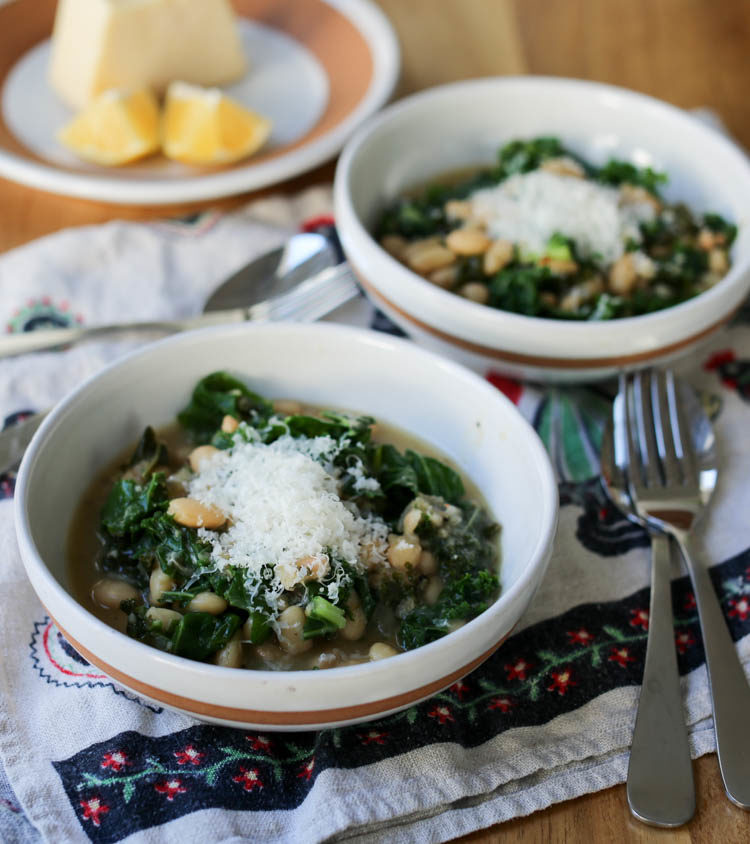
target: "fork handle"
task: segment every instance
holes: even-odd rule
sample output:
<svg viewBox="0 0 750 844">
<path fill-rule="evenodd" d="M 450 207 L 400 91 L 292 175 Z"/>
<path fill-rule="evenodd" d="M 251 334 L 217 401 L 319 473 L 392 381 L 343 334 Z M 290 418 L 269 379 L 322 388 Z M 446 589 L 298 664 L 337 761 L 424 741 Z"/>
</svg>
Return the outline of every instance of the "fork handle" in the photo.
<svg viewBox="0 0 750 844">
<path fill-rule="evenodd" d="M 742 808 L 750 808 L 750 731 L 747 726 L 750 715 L 750 687 L 730 634 L 707 567 L 696 560 L 691 552 L 691 544 L 685 535 L 675 534 L 687 566 L 694 589 L 705 651 L 707 670 L 712 699 L 715 732 L 719 765 L 726 792 L 730 800 Z"/>
<path fill-rule="evenodd" d="M 627 798 L 632 813 L 641 821 L 663 827 L 677 827 L 689 821 L 695 812 L 695 792 L 688 738 L 683 710 L 674 635 L 670 572 L 670 540 L 666 534 L 654 533 L 651 540 L 651 587 L 649 625 L 644 672 L 631 748 L 627 780 Z"/>
</svg>

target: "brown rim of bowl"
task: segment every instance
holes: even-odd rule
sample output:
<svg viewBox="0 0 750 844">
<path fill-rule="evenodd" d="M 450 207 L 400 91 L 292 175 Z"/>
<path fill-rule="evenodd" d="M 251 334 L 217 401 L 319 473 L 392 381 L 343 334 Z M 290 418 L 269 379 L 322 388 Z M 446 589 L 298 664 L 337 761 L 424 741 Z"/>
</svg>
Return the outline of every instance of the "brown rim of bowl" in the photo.
<svg viewBox="0 0 750 844">
<path fill-rule="evenodd" d="M 270 726 L 282 726 L 291 725 L 301 727 L 352 720 L 362 720 L 405 707 L 413 703 L 431 696 L 471 672 L 499 648 L 512 632 L 513 627 L 495 644 L 479 656 L 455 671 L 416 689 L 376 701 L 351 706 L 321 710 L 281 712 L 273 712 L 230 707 L 204 702 L 174 694 L 135 679 L 105 662 L 72 637 L 49 613 L 50 617 L 68 642 L 84 657 L 110 677 L 130 689 L 165 705 L 194 715 L 237 722 Z"/>
<path fill-rule="evenodd" d="M 730 320 L 741 306 L 741 302 L 720 319 L 698 332 L 673 343 L 648 351 L 627 355 L 593 358 L 565 358 L 537 356 L 503 350 L 474 343 L 441 330 L 418 319 L 385 297 L 364 275 L 353 263 L 352 268 L 360 283 L 373 298 L 398 314 L 402 318 L 424 331 L 444 341 L 470 352 L 506 362 L 563 370 L 568 369 L 588 369 L 600 367 L 622 368 L 632 364 L 643 363 L 678 351 L 691 345 L 708 336 Z"/>
<path fill-rule="evenodd" d="M 352 114 L 367 93 L 374 75 L 374 61 L 370 46 L 355 25 L 340 11 L 323 0 L 307 0 L 302 5 L 295 0 L 231 0 L 238 17 L 248 18 L 281 31 L 293 38 L 311 52 L 324 69 L 330 86 L 328 103 L 318 122 L 301 138 L 276 150 L 262 151 L 233 165 L 186 168 L 186 174 L 196 177 L 249 164 L 261 164 L 305 146 L 331 131 Z M 15 65 L 27 51 L 51 36 L 57 0 L 19 0 L 7 5 L 0 5 L 0 90 Z M 0 113 L 0 148 L 25 159 L 50 165 L 61 171 L 90 176 L 115 171 L 126 172 L 128 168 L 102 168 L 93 172 L 72 165 L 54 164 L 25 146 L 12 132 Z"/>
</svg>

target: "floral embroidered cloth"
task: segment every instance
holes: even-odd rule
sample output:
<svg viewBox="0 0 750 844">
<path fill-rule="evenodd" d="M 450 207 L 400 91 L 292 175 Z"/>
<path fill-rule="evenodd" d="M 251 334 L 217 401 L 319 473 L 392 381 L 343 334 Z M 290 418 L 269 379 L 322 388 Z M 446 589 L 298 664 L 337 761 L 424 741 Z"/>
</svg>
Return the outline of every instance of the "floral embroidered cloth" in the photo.
<svg viewBox="0 0 750 844">
<path fill-rule="evenodd" d="M 44 612 L 23 572 L 16 545 L 12 515 L 13 473 L 0 477 L 0 588 L 5 597 L 0 623 L 0 838 L 4 841 L 246 841 L 309 842 L 333 840 L 434 842 L 444 840 L 624 781 L 648 626 L 648 537 L 610 508 L 598 478 L 597 451 L 613 385 L 564 389 L 533 388 L 488 372 L 489 379 L 518 405 L 548 445 L 559 479 L 562 518 L 550 570 L 520 628 L 484 666 L 429 701 L 377 722 L 321 732 L 265 735 L 204 725 L 141 700 L 112 682 L 71 648 Z M 215 284 L 251 257 L 281 242 L 292 229 L 329 211 L 330 193 L 322 188 L 294 200 L 269 199 L 226 217 L 210 212 L 183 220 L 146 224 L 115 223 L 56 234 L 0 257 L 0 323 L 10 331 L 42 330 L 45 326 L 196 314 Z M 719 489 L 700 535 L 731 631 L 746 664 L 750 659 L 750 460 L 750 325 L 741 317 L 678 368 L 698 387 L 714 418 L 722 460 Z M 9 426 L 29 412 L 45 408 L 85 377 L 134 344 L 95 343 L 61 352 L 3 361 L 0 367 L 0 421 Z M 687 578 L 674 569 L 675 636 L 694 757 L 714 749 L 709 697 L 694 599 Z M 330 317 L 386 331 L 393 328 L 362 299 Z"/>
</svg>

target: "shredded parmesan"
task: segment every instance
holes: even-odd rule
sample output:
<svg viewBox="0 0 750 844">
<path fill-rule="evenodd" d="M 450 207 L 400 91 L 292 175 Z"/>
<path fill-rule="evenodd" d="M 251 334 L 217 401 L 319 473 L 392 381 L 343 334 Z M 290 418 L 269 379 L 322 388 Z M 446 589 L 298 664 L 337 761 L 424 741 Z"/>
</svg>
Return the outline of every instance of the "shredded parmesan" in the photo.
<svg viewBox="0 0 750 844">
<path fill-rule="evenodd" d="M 653 220 L 656 211 L 648 202 L 622 202 L 621 190 L 584 179 L 560 175 L 536 169 L 529 173 L 513 175 L 496 186 L 475 191 L 469 198 L 472 208 L 472 216 L 484 221 L 492 237 L 508 240 L 521 246 L 523 252 L 542 255 L 550 238 L 557 233 L 574 240 L 579 254 L 584 258 L 596 258 L 610 265 L 624 253 L 626 240 L 641 241 L 639 222 Z"/>
<path fill-rule="evenodd" d="M 222 532 L 200 529 L 200 536 L 210 544 L 212 561 L 218 571 L 232 565 L 247 570 L 247 585 L 264 586 L 272 600 L 305 580 L 332 576 L 327 592 L 330 599 L 336 600 L 344 571 L 334 560 L 342 560 L 361 570 L 363 551 L 383 542 L 388 527 L 379 519 L 362 516 L 352 502 L 343 502 L 339 496 L 340 479 L 329 463 L 340 447 L 331 437 L 297 438 L 285 435 L 270 444 L 236 438 L 233 447 L 204 462 L 189 484 L 189 495 L 202 503 L 218 508 L 229 518 L 229 528 Z M 273 566 L 273 581 L 262 583 L 263 570 Z M 359 465 L 362 484 L 368 481 Z"/>
</svg>

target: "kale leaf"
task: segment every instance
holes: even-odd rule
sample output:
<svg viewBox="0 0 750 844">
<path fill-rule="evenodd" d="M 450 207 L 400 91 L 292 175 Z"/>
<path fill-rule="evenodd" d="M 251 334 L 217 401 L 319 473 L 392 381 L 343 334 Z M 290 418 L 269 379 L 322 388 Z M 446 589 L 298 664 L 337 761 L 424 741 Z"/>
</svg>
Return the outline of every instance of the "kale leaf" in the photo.
<svg viewBox="0 0 750 844">
<path fill-rule="evenodd" d="M 552 137 L 539 137 L 530 141 L 515 140 L 504 145 L 499 151 L 498 158 L 500 171 L 498 175 L 503 178 L 516 174 L 529 172 L 538 168 L 547 159 L 571 155 L 561 144 L 558 138 Z"/>
<path fill-rule="evenodd" d="M 703 225 L 710 229 L 711 231 L 725 235 L 727 246 L 731 245 L 736 237 L 737 231 L 737 226 L 728 222 L 725 218 L 718 214 L 712 213 L 706 213 L 703 217 Z"/>
<path fill-rule="evenodd" d="M 474 618 L 489 607 L 499 587 L 497 576 L 488 570 L 468 571 L 445 585 L 436 603 L 431 606 L 421 605 L 412 610 L 402 621 L 398 635 L 399 645 L 405 649 L 412 649 L 436 640 L 451 631 L 452 622 Z"/>
<path fill-rule="evenodd" d="M 177 655 L 196 660 L 204 660 L 226 645 L 243 622 L 238 615 L 228 612 L 220 616 L 216 616 L 202 612 L 190 612 L 183 615 L 172 632 L 169 650 Z"/>
<path fill-rule="evenodd" d="M 610 159 L 604 166 L 595 172 L 595 178 L 602 183 L 617 186 L 627 183 L 644 188 L 654 195 L 659 196 L 658 186 L 669 181 L 666 173 L 655 171 L 650 167 L 640 168 L 633 164 L 622 160 Z"/>
<path fill-rule="evenodd" d="M 218 371 L 204 377 L 194 388 L 190 404 L 177 415 L 181 425 L 188 430 L 194 440 L 207 442 L 219 428 L 225 415 L 229 415 L 252 424 L 268 419 L 273 414 L 273 407 L 270 402 L 250 390 L 242 383 L 225 372 Z"/>
<path fill-rule="evenodd" d="M 552 274 L 547 266 L 513 264 L 499 271 L 490 281 L 489 285 L 491 305 L 500 309 L 530 316 L 539 315 L 542 306 L 540 302 L 540 287 L 549 284 L 552 279 Z"/>
<path fill-rule="evenodd" d="M 167 509 L 167 493 L 164 473 L 157 473 L 152 475 L 146 485 L 142 485 L 131 479 L 121 479 L 113 485 L 105 502 L 101 515 L 102 528 L 112 537 L 121 537 L 127 534 L 131 534 L 137 530 L 142 520 L 157 511 Z"/>
<path fill-rule="evenodd" d="M 371 447 L 368 456 L 369 473 L 377 479 L 386 498 L 384 511 L 386 518 L 395 518 L 416 494 L 421 493 L 443 497 L 448 503 L 456 503 L 463 498 L 465 491 L 460 476 L 451 468 L 437 459 L 419 454 L 411 450 L 401 454 L 397 448 L 390 444 L 379 444 Z"/>
</svg>

